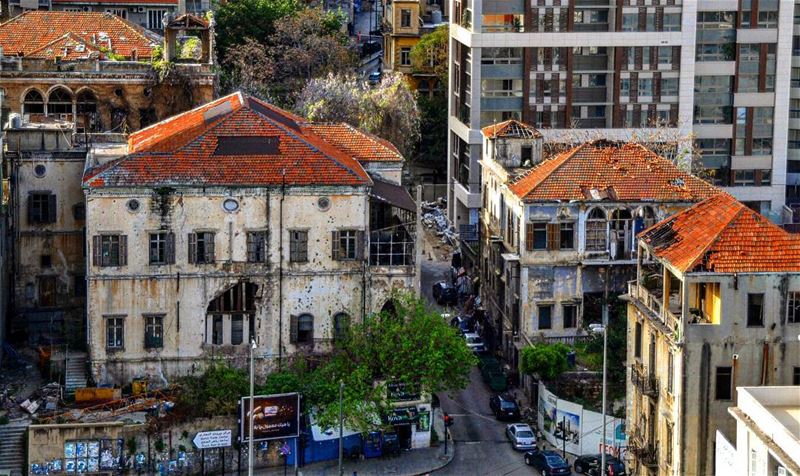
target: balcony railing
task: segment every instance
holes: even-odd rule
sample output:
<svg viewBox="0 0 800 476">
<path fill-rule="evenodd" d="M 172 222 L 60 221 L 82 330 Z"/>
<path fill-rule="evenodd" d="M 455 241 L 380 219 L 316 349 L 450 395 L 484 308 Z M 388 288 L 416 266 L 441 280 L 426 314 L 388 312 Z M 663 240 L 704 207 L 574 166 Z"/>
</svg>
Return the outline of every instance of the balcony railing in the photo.
<svg viewBox="0 0 800 476">
<path fill-rule="evenodd" d="M 645 287 L 636 283 L 636 280 L 628 282 L 628 295 L 642 306 L 649 310 L 652 317 L 664 325 L 669 335 L 678 340 L 680 335 L 680 327 L 681 319 L 664 307 L 663 302 L 660 298 L 654 295 Z"/>
<path fill-rule="evenodd" d="M 657 400 L 659 396 L 659 383 L 658 378 L 650 372 L 646 371 L 641 363 L 635 362 L 631 367 L 631 382 L 641 393 L 655 400 Z"/>
<path fill-rule="evenodd" d="M 643 465 L 650 468 L 654 468 L 658 466 L 658 451 L 657 446 L 645 441 L 641 436 L 633 436 L 629 442 L 628 451 L 632 453 L 637 461 Z"/>
</svg>

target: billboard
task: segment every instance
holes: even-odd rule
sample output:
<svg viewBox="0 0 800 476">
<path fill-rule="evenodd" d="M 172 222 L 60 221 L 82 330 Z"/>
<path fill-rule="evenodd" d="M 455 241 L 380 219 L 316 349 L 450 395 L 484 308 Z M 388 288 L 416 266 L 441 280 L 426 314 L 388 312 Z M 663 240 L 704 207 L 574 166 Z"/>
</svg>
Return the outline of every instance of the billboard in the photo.
<svg viewBox="0 0 800 476">
<path fill-rule="evenodd" d="M 275 439 L 292 438 L 298 437 L 300 412 L 299 393 L 254 396 L 253 441 L 255 442 Z M 251 412 L 250 397 L 243 397 L 241 401 L 241 433 L 243 442 L 249 442 L 249 428 Z"/>
</svg>

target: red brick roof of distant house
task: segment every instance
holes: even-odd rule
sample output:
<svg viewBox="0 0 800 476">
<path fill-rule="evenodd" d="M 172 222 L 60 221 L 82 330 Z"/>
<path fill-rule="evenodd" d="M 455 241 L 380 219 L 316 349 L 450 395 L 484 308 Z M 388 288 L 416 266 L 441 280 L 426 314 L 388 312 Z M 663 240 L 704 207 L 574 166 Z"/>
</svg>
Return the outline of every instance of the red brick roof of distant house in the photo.
<svg viewBox="0 0 800 476">
<path fill-rule="evenodd" d="M 639 235 L 639 239 L 650 249 L 653 255 L 667 262 L 681 272 L 705 271 L 724 273 L 783 272 L 800 272 L 800 235 L 789 233 L 726 193 L 720 193 L 680 212 L 656 224 Z"/>
<path fill-rule="evenodd" d="M 403 157 L 399 151 L 391 142 L 368 133 L 361 131 L 346 123 L 303 123 L 302 127 L 321 137 L 326 141 L 348 153 L 361 162 L 387 162 L 404 161 Z"/>
<path fill-rule="evenodd" d="M 642 145 L 629 143 L 618 144 L 597 141 L 586 143 L 541 162 L 521 175 L 511 180 L 509 187 L 514 194 L 526 202 L 548 201 L 591 201 L 596 200 L 674 202 L 696 202 L 720 193 L 719 189 L 681 170 L 671 161 L 656 154 Z"/>
<path fill-rule="evenodd" d="M 332 144 L 313 132 L 315 128 L 301 117 L 241 93 L 234 93 L 130 134 L 128 142 L 129 155 L 86 171 L 83 184 L 90 188 L 152 186 L 256 186 L 295 185 L 339 185 L 352 186 L 371 185 L 372 181 L 353 153 L 337 144 L 363 143 L 365 135 L 352 128 L 340 128 L 340 136 Z"/>
<path fill-rule="evenodd" d="M 164 40 L 160 36 L 141 27 L 110 13 L 94 12 L 29 11 L 0 24 L 0 46 L 6 56 L 18 56 L 49 59 L 57 57 L 67 60 L 88 58 L 90 53 L 98 52 L 103 59 L 108 51 L 127 59 L 137 58 L 146 60 L 152 56 L 154 48 Z"/>
</svg>

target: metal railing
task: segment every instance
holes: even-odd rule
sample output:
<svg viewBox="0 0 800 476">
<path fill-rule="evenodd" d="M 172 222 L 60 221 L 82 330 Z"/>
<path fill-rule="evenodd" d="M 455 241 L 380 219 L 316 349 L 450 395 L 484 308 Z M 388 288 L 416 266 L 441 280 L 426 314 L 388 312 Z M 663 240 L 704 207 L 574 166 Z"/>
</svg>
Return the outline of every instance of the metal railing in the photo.
<svg viewBox="0 0 800 476">
<path fill-rule="evenodd" d="M 641 363 L 635 361 L 631 368 L 631 381 L 634 387 L 638 389 L 643 394 L 653 399 L 657 400 L 659 396 L 659 380 L 652 372 L 648 372 Z"/>
<path fill-rule="evenodd" d="M 628 283 L 628 295 L 635 300 L 641 305 L 650 311 L 652 317 L 661 322 L 675 339 L 679 339 L 681 332 L 681 318 L 673 313 L 663 305 L 663 300 L 649 292 L 644 286 L 637 284 L 635 280 Z"/>
</svg>

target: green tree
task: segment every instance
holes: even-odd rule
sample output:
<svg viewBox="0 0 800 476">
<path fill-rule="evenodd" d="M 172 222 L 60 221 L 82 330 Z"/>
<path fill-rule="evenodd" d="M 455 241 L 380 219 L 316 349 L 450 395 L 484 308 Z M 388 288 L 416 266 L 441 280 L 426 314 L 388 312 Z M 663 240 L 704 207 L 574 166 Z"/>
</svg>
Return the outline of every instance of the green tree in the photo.
<svg viewBox="0 0 800 476">
<path fill-rule="evenodd" d="M 264 45 L 268 44 L 268 39 L 275 31 L 276 22 L 298 11 L 302 8 L 301 4 L 295 0 L 246 0 L 224 1 L 219 0 L 215 2 L 216 40 L 217 53 L 222 63 L 226 61 L 229 49 L 245 43 L 248 38 Z"/>
<path fill-rule="evenodd" d="M 374 87 L 353 75 L 338 75 L 330 74 L 326 77 L 313 79 L 308 82 L 299 96 L 295 108 L 299 114 L 313 121 L 345 122 L 392 142 L 406 157 L 410 157 L 418 142 L 420 131 L 420 115 L 415 96 L 401 72 L 385 75 L 382 81 Z"/>
<path fill-rule="evenodd" d="M 526 374 L 538 374 L 540 378 L 547 381 L 556 379 L 562 373 L 568 369 L 567 355 L 571 349 L 565 345 L 558 342 L 553 344 L 539 344 L 523 348 L 520 354 L 520 370 Z"/>
<path fill-rule="evenodd" d="M 448 25 L 441 25 L 432 32 L 422 36 L 417 44 L 412 47 L 410 54 L 413 72 L 430 73 L 434 74 L 439 82 L 447 86 L 449 61 L 448 57 L 449 29 Z"/>
<path fill-rule="evenodd" d="M 416 165 L 432 169 L 443 181 L 446 177 L 447 132 L 448 128 L 447 115 L 447 95 L 437 93 L 430 97 L 421 94 L 418 99 L 418 106 L 420 113 L 420 143 L 414 161 Z"/>
<path fill-rule="evenodd" d="M 241 397 L 249 392 L 249 378 L 246 371 L 234 368 L 226 363 L 214 362 L 199 376 L 188 376 L 180 378 L 177 382 L 181 389 L 178 400 L 177 405 L 182 413 L 188 416 L 229 415 L 235 414 L 238 403 Z"/>
</svg>

